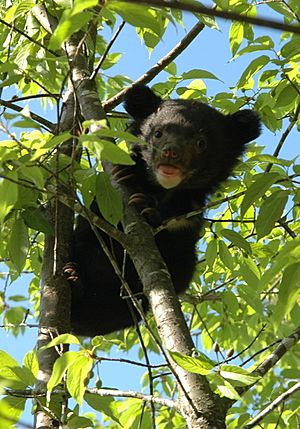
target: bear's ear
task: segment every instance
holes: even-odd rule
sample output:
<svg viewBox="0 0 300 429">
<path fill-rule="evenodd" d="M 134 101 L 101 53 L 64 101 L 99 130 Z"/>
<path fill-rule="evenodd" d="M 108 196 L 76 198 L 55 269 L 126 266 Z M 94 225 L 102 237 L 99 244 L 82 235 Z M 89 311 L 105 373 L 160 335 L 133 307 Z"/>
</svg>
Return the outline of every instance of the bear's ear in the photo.
<svg viewBox="0 0 300 429">
<path fill-rule="evenodd" d="M 153 92 L 149 87 L 141 85 L 135 85 L 126 93 L 125 97 L 124 106 L 126 111 L 136 120 L 143 120 L 151 114 L 156 112 L 163 100 Z"/>
<path fill-rule="evenodd" d="M 261 131 L 261 122 L 260 118 L 257 113 L 252 110 L 246 109 L 248 110 L 242 110 L 235 113 L 227 116 L 227 125 L 229 128 L 229 135 L 237 141 L 235 142 L 247 143 L 255 139 L 260 135 Z"/>
</svg>

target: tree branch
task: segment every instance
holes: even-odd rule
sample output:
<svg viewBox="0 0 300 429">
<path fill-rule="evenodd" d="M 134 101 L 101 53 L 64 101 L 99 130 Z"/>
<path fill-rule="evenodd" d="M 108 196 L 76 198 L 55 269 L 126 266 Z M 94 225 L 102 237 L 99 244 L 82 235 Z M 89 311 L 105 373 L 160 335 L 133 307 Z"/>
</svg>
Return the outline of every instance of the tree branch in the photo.
<svg viewBox="0 0 300 429">
<path fill-rule="evenodd" d="M 126 398 L 132 398 L 139 399 L 143 401 L 152 402 L 159 405 L 165 406 L 170 408 L 177 409 L 176 401 L 171 400 L 150 395 L 139 392 L 131 391 L 126 391 L 110 389 L 100 388 L 87 388 L 85 393 L 95 394 L 101 396 L 117 397 Z M 24 390 L 10 389 L 5 388 L 5 393 L 10 396 L 14 397 L 29 398 L 35 398 L 44 397 L 48 394 L 43 390 L 38 390 L 28 389 Z M 55 389 L 52 393 L 52 395 L 63 395 L 67 393 L 63 390 L 59 389 Z"/>
<path fill-rule="evenodd" d="M 242 15 L 238 13 L 230 11 L 225 11 L 206 7 L 200 4 L 196 4 L 196 2 L 190 4 L 188 3 L 184 3 L 179 0 L 147 0 L 127 0 L 129 3 L 142 4 L 149 6 L 161 8 L 167 8 L 190 12 L 198 13 L 200 14 L 227 19 L 244 23 L 248 23 L 253 25 L 265 27 L 292 33 L 296 34 L 300 34 L 300 26 L 291 25 L 282 23 L 278 21 L 266 18 L 262 18 L 254 17 L 246 15 Z"/>
<path fill-rule="evenodd" d="M 171 400 L 153 396 L 154 395 L 144 394 L 139 392 L 131 391 L 126 391 L 107 389 L 87 388 L 85 392 L 92 394 L 96 394 L 100 396 L 124 397 L 139 399 L 144 401 L 151 402 L 164 406 L 171 407 L 169 408 L 177 409 L 176 401 Z"/>
<path fill-rule="evenodd" d="M 286 352 L 290 350 L 300 339 L 300 325 L 292 334 L 282 340 L 274 352 L 271 353 L 253 372 L 254 375 L 264 376 L 271 368 L 273 368 Z"/>
<path fill-rule="evenodd" d="M 269 405 L 252 419 L 244 428 L 245 429 L 250 429 L 257 426 L 266 416 L 276 408 L 279 404 L 283 402 L 289 397 L 300 389 L 300 382 L 298 382 L 285 392 L 283 393 L 279 396 Z"/>
<path fill-rule="evenodd" d="M 53 122 L 48 121 L 42 117 L 34 113 L 30 112 L 32 119 L 40 124 L 45 127 L 52 132 L 54 132 L 55 128 L 55 124 L 51 123 Z M 23 107 L 15 105 L 13 102 L 0 99 L 0 105 L 15 111 L 17 112 L 21 112 L 23 109 Z"/>
<path fill-rule="evenodd" d="M 184 51 L 189 45 L 198 35 L 204 28 L 206 26 L 200 21 L 195 24 L 195 25 L 177 45 L 173 48 L 163 57 L 149 70 L 130 85 L 108 100 L 103 103 L 103 107 L 106 112 L 111 110 L 123 101 L 124 96 L 125 96 L 129 89 L 138 84 L 147 84 L 156 76 L 168 65 Z"/>
</svg>

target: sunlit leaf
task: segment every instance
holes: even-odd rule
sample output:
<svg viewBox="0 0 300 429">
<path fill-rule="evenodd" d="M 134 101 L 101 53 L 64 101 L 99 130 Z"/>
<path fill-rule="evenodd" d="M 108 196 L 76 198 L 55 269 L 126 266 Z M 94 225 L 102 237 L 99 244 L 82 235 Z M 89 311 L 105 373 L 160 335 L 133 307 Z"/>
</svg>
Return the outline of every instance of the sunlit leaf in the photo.
<svg viewBox="0 0 300 429">
<path fill-rule="evenodd" d="M 223 378 L 231 380 L 237 381 L 242 385 L 249 385 L 255 383 L 260 377 L 256 375 L 253 375 L 248 371 L 240 367 L 231 365 L 228 365 L 222 364 L 219 373 Z"/>
<path fill-rule="evenodd" d="M 188 356 L 180 353 L 176 352 L 169 351 L 172 358 L 179 366 L 191 372 L 196 373 L 203 375 L 208 375 L 215 366 L 214 362 L 207 357 L 202 353 L 195 357 Z"/>
<path fill-rule="evenodd" d="M 274 311 L 273 318 L 276 329 L 278 329 L 282 321 L 285 316 L 289 315 L 294 306 L 299 299 L 300 281 L 300 261 L 290 265 L 285 268 L 281 282 L 279 287 L 279 291 L 278 298 Z"/>
<path fill-rule="evenodd" d="M 278 190 L 270 195 L 263 203 L 260 209 L 258 217 L 256 223 L 256 227 L 258 238 L 261 238 L 270 233 L 275 224 L 281 217 L 286 204 L 288 199 L 288 192 L 282 190 Z"/>
<path fill-rule="evenodd" d="M 21 272 L 25 264 L 27 256 L 29 245 L 29 241 L 28 230 L 22 218 L 19 218 L 14 221 L 11 231 L 10 239 L 8 245 L 10 256 L 13 263 L 18 271 Z"/>
<path fill-rule="evenodd" d="M 86 352 L 85 354 L 81 353 L 81 354 L 77 353 L 77 357 L 71 363 L 68 367 L 67 387 L 70 394 L 75 399 L 78 404 L 82 405 L 83 397 L 85 393 L 86 380 L 92 368 L 93 363 L 93 359 Z"/>
<path fill-rule="evenodd" d="M 94 394 L 86 393 L 84 397 L 89 406 L 98 411 L 105 414 L 106 415 L 119 424 L 120 424 L 119 416 L 118 414 L 118 410 L 116 406 L 116 403 L 113 397 L 109 397 L 101 396 Z"/>
<path fill-rule="evenodd" d="M 278 173 L 267 173 L 269 174 L 258 175 L 250 186 L 247 190 L 241 205 L 241 217 L 243 217 L 252 204 L 264 195 L 266 191 L 270 188 L 270 186 L 276 182 L 280 177 Z"/>
<path fill-rule="evenodd" d="M 225 243 L 221 240 L 219 242 L 219 254 L 222 261 L 225 266 L 226 267 L 228 267 L 231 271 L 233 268 L 233 261 L 232 256 Z"/>
<path fill-rule="evenodd" d="M 230 241 L 236 246 L 245 251 L 246 253 L 251 254 L 252 252 L 250 244 L 249 244 L 243 236 L 235 231 L 227 229 L 223 229 L 221 232 L 222 236 Z"/>
<path fill-rule="evenodd" d="M 27 226 L 36 230 L 42 232 L 46 234 L 54 234 L 54 231 L 52 226 L 46 217 L 43 211 L 39 208 L 28 207 L 22 214 L 21 214 L 24 221 Z"/>
<path fill-rule="evenodd" d="M 43 349 L 50 348 L 56 346 L 60 344 L 75 344 L 79 345 L 80 343 L 77 337 L 73 335 L 69 334 L 61 334 L 50 341 L 47 345 L 43 347 Z"/>
<path fill-rule="evenodd" d="M 18 195 L 18 188 L 17 184 L 9 180 L 4 179 L 0 179 L 0 221 L 3 221 L 4 218 L 9 212 L 17 201 Z M 9 175 L 11 179 L 17 181 L 17 176 L 18 175 L 13 172 Z"/>
<path fill-rule="evenodd" d="M 120 193 L 113 187 L 109 178 L 106 173 L 102 173 L 97 175 L 96 182 L 96 199 L 101 212 L 104 218 L 113 225 L 117 225 L 120 221 L 122 217 L 123 209 L 122 198 Z"/>
<path fill-rule="evenodd" d="M 227 382 L 222 385 L 217 385 L 218 389 L 222 395 L 230 399 L 235 400 L 240 400 L 241 398 L 237 391 L 236 390 L 231 384 Z"/>
<path fill-rule="evenodd" d="M 237 88 L 242 88 L 246 86 L 250 88 L 252 88 L 253 86 L 252 82 L 249 86 L 249 82 L 258 71 L 262 69 L 265 65 L 269 63 L 270 59 L 270 57 L 266 55 L 261 55 L 263 56 L 258 57 L 253 60 L 252 60 L 243 73 L 240 79 L 237 84 Z"/>
<path fill-rule="evenodd" d="M 233 56 L 235 55 L 239 48 L 242 42 L 244 34 L 244 28 L 243 23 L 237 21 L 233 21 L 231 25 L 229 33 L 230 45 L 231 51 Z"/>
<path fill-rule="evenodd" d="M 51 37 L 49 44 L 49 48 L 54 50 L 59 49 L 62 45 L 70 36 L 78 31 L 82 28 L 88 23 L 92 16 L 91 12 L 82 12 L 78 14 L 72 15 L 69 10 L 65 10 L 62 18 L 59 24 Z"/>
<path fill-rule="evenodd" d="M 67 370 L 70 366 L 78 357 L 78 352 L 68 351 L 61 356 L 57 358 L 54 364 L 52 373 L 47 385 L 48 389 L 48 392 L 51 393 L 55 386 L 59 384 Z M 48 395 L 48 401 L 49 399 L 49 393 Z"/>
<path fill-rule="evenodd" d="M 187 79 L 185 80 L 192 79 L 211 79 L 220 80 L 219 78 L 212 73 L 208 71 L 199 69 L 194 69 L 187 72 L 184 72 L 182 75 L 182 79 Z"/>
<path fill-rule="evenodd" d="M 138 4 L 133 4 L 127 3 L 123 1 L 113 1 L 108 4 L 109 9 L 117 13 L 126 21 L 130 24 L 137 27 L 145 27 L 151 29 L 155 34 L 160 34 L 160 26 L 154 14 L 152 14 L 150 9 Z"/>
</svg>

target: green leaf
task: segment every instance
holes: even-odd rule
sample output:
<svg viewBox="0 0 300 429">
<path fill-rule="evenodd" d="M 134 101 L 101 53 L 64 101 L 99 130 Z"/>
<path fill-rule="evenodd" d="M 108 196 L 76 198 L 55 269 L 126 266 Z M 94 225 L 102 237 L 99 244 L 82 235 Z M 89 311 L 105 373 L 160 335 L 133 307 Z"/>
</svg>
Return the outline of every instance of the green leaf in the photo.
<svg viewBox="0 0 300 429">
<path fill-rule="evenodd" d="M 212 268 L 214 264 L 216 259 L 217 259 L 218 243 L 216 239 L 212 239 L 208 244 L 206 248 L 205 256 L 207 265 L 211 268 Z"/>
<path fill-rule="evenodd" d="M 8 380 L 10 388 L 21 389 L 25 389 L 27 386 L 26 378 L 28 373 L 22 369 L 17 361 L 4 351 L 0 350 L 0 379 Z M 25 380 L 23 380 L 23 376 L 25 376 Z"/>
<path fill-rule="evenodd" d="M 93 136 L 100 137 L 101 139 L 106 138 L 110 138 L 123 140 L 139 144 L 145 144 L 145 141 L 129 132 L 120 130 L 112 129 L 105 128 L 102 123 L 102 121 L 85 121 L 83 124 L 85 128 L 102 125 L 103 128 L 93 132 L 91 135 L 85 135 L 79 138 L 82 142 L 84 139 L 93 140 Z M 131 158 L 130 164 L 134 164 Z M 108 141 L 109 144 L 113 142 Z"/>
<path fill-rule="evenodd" d="M 48 139 L 42 144 L 42 147 L 45 149 L 51 149 L 56 147 L 72 138 L 74 137 L 68 132 L 66 132 L 56 136 L 52 136 L 50 135 Z"/>
<path fill-rule="evenodd" d="M 26 313 L 26 309 L 18 306 L 19 307 L 10 307 L 7 311 L 6 309 L 5 314 L 3 320 L 4 324 L 12 324 L 17 325 L 21 323 L 24 319 L 25 313 Z M 15 335 L 17 335 L 18 331 L 18 329 L 14 328 L 12 328 Z"/>
<path fill-rule="evenodd" d="M 72 14 L 74 15 L 78 13 L 81 13 L 83 10 L 91 8 L 98 5 L 98 0 L 83 0 L 85 1 L 79 0 L 75 0 L 74 3 L 73 9 L 72 10 Z"/>
<path fill-rule="evenodd" d="M 4 222 L 3 221 L 5 217 L 10 211 L 14 205 L 17 201 L 18 197 L 18 188 L 17 184 L 5 179 L 0 179 L 0 222 Z M 17 181 L 18 179 L 16 172 L 12 172 L 9 176 L 10 176 L 10 178 Z"/>
<path fill-rule="evenodd" d="M 222 263 L 223 261 L 224 266 L 230 269 L 231 271 L 233 268 L 233 261 L 232 256 L 225 243 L 221 240 L 219 242 L 219 253 Z"/>
<path fill-rule="evenodd" d="M 244 257 L 243 259 L 243 263 L 241 263 L 239 272 L 242 276 L 249 286 L 256 288 L 259 282 L 260 277 L 260 273 L 258 268 L 254 260 L 250 257 Z"/>
<path fill-rule="evenodd" d="M 10 296 L 9 299 L 10 301 L 17 302 L 27 301 L 28 298 L 22 295 L 12 295 L 14 296 Z"/>
<path fill-rule="evenodd" d="M 236 390 L 229 382 L 226 382 L 222 385 L 217 385 L 218 389 L 222 395 L 233 400 L 240 400 L 241 398 L 237 391 Z"/>
<path fill-rule="evenodd" d="M 94 394 L 86 393 L 84 397 L 89 406 L 99 412 L 104 414 L 121 426 L 121 424 L 119 420 L 119 413 L 118 408 L 117 408 L 115 399 L 112 397 L 107 397 L 101 396 Z M 113 389 L 112 392 L 113 394 Z"/>
<path fill-rule="evenodd" d="M 230 44 L 230 48 L 233 56 L 235 55 L 239 48 L 242 42 L 244 34 L 244 24 L 236 21 L 233 21 L 230 28 L 229 34 Z"/>
<path fill-rule="evenodd" d="M 33 380 L 28 384 L 33 384 L 35 383 L 39 368 L 37 357 L 37 353 L 36 350 L 31 350 L 33 351 L 29 351 L 25 356 L 23 360 L 23 366 L 29 370 L 33 376 Z"/>
<path fill-rule="evenodd" d="M 300 282 L 300 261 L 285 268 L 279 289 L 278 299 L 274 310 L 273 317 L 274 325 L 276 329 L 278 329 L 284 317 L 288 316 L 299 298 Z"/>
<path fill-rule="evenodd" d="M 29 243 L 28 230 L 24 223 L 23 219 L 19 218 L 14 221 L 11 229 L 11 233 L 8 245 L 9 254 L 12 261 L 19 273 L 21 272 L 25 264 L 29 247 Z"/>
<path fill-rule="evenodd" d="M 261 238 L 269 234 L 273 228 L 276 222 L 281 218 L 282 214 L 287 202 L 289 196 L 288 191 L 278 190 L 265 199 L 261 207 L 259 213 L 256 223 L 256 229 L 258 238 Z"/>
<path fill-rule="evenodd" d="M 257 175 L 254 179 L 254 181 L 247 190 L 241 205 L 241 217 L 243 218 L 245 214 L 252 204 L 264 195 L 265 193 L 281 176 L 277 173 L 269 173 Z"/>
<path fill-rule="evenodd" d="M 68 429 L 73 429 L 90 428 L 94 426 L 93 421 L 86 417 L 73 415 L 69 420 L 68 418 L 67 425 Z"/>
<path fill-rule="evenodd" d="M 95 196 L 96 190 L 96 169 L 92 168 L 84 170 L 77 170 L 74 174 L 74 176 L 82 194 L 84 204 L 88 207 L 90 206 Z"/>
<path fill-rule="evenodd" d="M 265 272 L 261 278 L 259 287 L 263 288 L 272 280 L 274 276 L 283 271 L 286 266 L 294 264 L 299 262 L 300 258 L 300 237 L 296 237 L 293 241 L 288 241 L 280 251 L 275 260 L 269 269 L 265 271 Z"/>
<path fill-rule="evenodd" d="M 34 376 L 30 370 L 28 368 L 24 367 L 20 368 L 22 367 L 17 366 L 17 367 L 12 368 L 12 371 L 20 381 L 23 385 L 24 389 L 25 388 L 31 385 L 32 386 L 34 385 L 36 380 Z"/>
<path fill-rule="evenodd" d="M 89 149 L 93 151 L 98 161 L 106 160 L 111 162 L 115 164 L 128 165 L 134 165 L 134 162 L 130 155 L 119 147 L 119 146 L 107 140 L 100 139 L 95 132 L 94 134 L 90 135 L 85 135 L 80 139 L 85 146 Z M 109 133 L 104 132 L 108 135 Z"/>
<path fill-rule="evenodd" d="M 247 87 L 247 89 L 251 89 L 253 86 L 253 76 L 266 65 L 270 62 L 270 58 L 266 55 L 261 55 L 263 56 L 258 57 L 253 60 L 252 60 L 243 73 L 240 79 L 237 84 L 237 88 L 242 88 Z"/>
<path fill-rule="evenodd" d="M 52 35 L 50 39 L 49 45 L 49 49 L 55 50 L 61 48 L 62 44 L 72 35 L 84 27 L 90 20 L 93 14 L 89 12 L 82 12 L 78 14 L 72 15 L 70 10 L 65 10 L 59 23 L 57 27 Z"/>
<path fill-rule="evenodd" d="M 235 315 L 238 311 L 240 307 L 239 304 L 239 302 L 236 295 L 229 290 L 225 290 L 222 294 L 222 300 L 227 308 L 228 309 L 226 310 Z"/>
<path fill-rule="evenodd" d="M 127 22 L 135 27 L 150 28 L 155 34 L 160 35 L 161 31 L 160 25 L 155 15 L 151 9 L 142 5 L 134 4 L 130 4 L 124 1 L 115 1 L 108 3 L 107 7 L 117 13 Z"/>
<path fill-rule="evenodd" d="M 115 65 L 119 61 L 122 56 L 122 54 L 120 53 L 115 53 L 107 55 L 101 67 L 102 70 L 106 70 L 110 68 Z"/>
<path fill-rule="evenodd" d="M 49 396 L 56 385 L 58 385 L 61 381 L 65 373 L 72 363 L 76 360 L 78 356 L 78 352 L 71 351 L 67 351 L 55 361 L 52 373 L 47 385 L 48 389 L 48 402 L 49 400 Z"/>
<path fill-rule="evenodd" d="M 4 429 L 14 429 L 16 428 L 22 413 L 24 411 L 26 400 L 27 399 L 23 398 L 8 396 L 10 397 L 4 397 L 0 402 L 0 427 Z M 15 422 L 15 424 L 12 423 Z"/>
<path fill-rule="evenodd" d="M 117 225 L 122 218 L 123 208 L 122 199 L 121 195 L 112 185 L 110 179 L 106 173 L 99 173 L 96 179 L 96 199 L 101 213 L 106 220 L 113 225 Z"/>
<path fill-rule="evenodd" d="M 223 378 L 232 380 L 237 381 L 242 385 L 250 385 L 256 382 L 260 377 L 256 375 L 251 374 L 250 372 L 244 369 L 237 366 L 225 364 L 221 366 L 219 373 Z"/>
<path fill-rule="evenodd" d="M 294 38 L 293 40 L 289 40 L 286 44 L 282 46 L 280 53 L 289 61 L 293 58 L 295 57 L 299 57 L 300 53 L 299 46 L 299 38 Z"/>
<path fill-rule="evenodd" d="M 67 387 L 69 392 L 79 405 L 83 405 L 82 404 L 86 386 L 86 381 L 91 370 L 93 365 L 93 359 L 86 351 L 82 351 L 77 353 L 77 357 L 73 360 L 68 368 Z"/>
<path fill-rule="evenodd" d="M 232 230 L 224 229 L 220 231 L 221 235 L 228 240 L 237 247 L 245 251 L 249 256 L 252 252 L 251 246 L 250 245 L 245 239 L 242 235 Z"/>
<path fill-rule="evenodd" d="M 79 345 L 80 343 L 77 337 L 73 335 L 69 334 L 62 334 L 56 337 L 45 346 L 42 347 L 41 350 L 47 349 L 61 344 L 74 344 Z"/>
<path fill-rule="evenodd" d="M 190 372 L 197 373 L 203 375 L 209 374 L 216 364 L 201 352 L 198 357 L 193 357 L 173 351 L 168 351 L 173 360 L 181 367 L 186 370 Z"/>
<path fill-rule="evenodd" d="M 297 89 L 294 88 L 291 84 L 287 84 L 279 94 L 277 98 L 276 104 L 276 108 L 283 107 L 288 105 L 292 103 L 296 103 L 297 100 L 299 96 Z"/>
<path fill-rule="evenodd" d="M 208 27 L 216 30 L 220 30 L 220 29 L 215 19 L 215 17 L 202 14 L 198 14 L 198 16 L 201 22 L 203 22 L 204 25 Z"/>
<path fill-rule="evenodd" d="M 268 154 L 260 154 L 252 157 L 247 161 L 252 162 L 260 162 L 271 163 L 275 165 L 285 166 L 289 166 L 293 163 L 292 162 L 291 160 L 282 159 Z"/>
<path fill-rule="evenodd" d="M 17 361 L 5 351 L 1 350 L 0 351 L 0 375 L 5 378 L 8 376 L 5 375 L 5 368 L 19 367 L 19 365 Z"/>
<path fill-rule="evenodd" d="M 213 79 L 221 81 L 221 80 L 212 73 L 208 71 L 200 69 L 193 69 L 191 70 L 183 73 L 181 77 L 185 80 L 194 79 Z"/>
<path fill-rule="evenodd" d="M 21 213 L 21 215 L 26 225 L 31 228 L 49 235 L 54 235 L 54 231 L 52 226 L 47 219 L 44 214 L 44 211 L 39 208 L 30 207 Z"/>
</svg>

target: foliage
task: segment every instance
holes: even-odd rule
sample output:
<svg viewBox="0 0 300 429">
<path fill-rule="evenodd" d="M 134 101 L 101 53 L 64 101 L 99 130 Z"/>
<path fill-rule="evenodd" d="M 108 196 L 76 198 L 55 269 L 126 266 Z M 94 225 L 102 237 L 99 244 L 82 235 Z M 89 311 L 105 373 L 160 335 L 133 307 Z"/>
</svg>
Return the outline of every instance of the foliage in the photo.
<svg viewBox="0 0 300 429">
<path fill-rule="evenodd" d="M 212 388 L 222 396 L 241 400 L 232 407 L 228 416 L 228 429 L 241 428 L 258 412 L 299 379 L 300 353 L 299 345 L 281 358 L 275 369 L 259 380 L 250 372 L 271 353 L 276 340 L 287 337 L 299 326 L 300 248 L 299 231 L 300 199 L 299 184 L 300 166 L 296 147 L 300 125 L 300 37 L 286 32 L 279 34 L 273 40 L 266 29 L 258 31 L 248 23 L 232 22 L 227 39 L 235 63 L 245 57 L 246 65 L 235 85 L 214 94 L 209 88 L 209 80 L 221 81 L 212 71 L 196 68 L 198 61 L 193 62 L 192 69 L 179 75 L 175 61 L 165 67 L 165 74 L 157 78 L 153 88 L 161 95 L 200 99 L 228 114 L 244 107 L 254 108 L 262 118 L 265 130 L 260 142 L 249 145 L 244 159 L 237 167 L 234 175 L 211 199 L 207 206 L 205 227 L 198 248 L 199 263 L 187 297 L 182 297 L 182 306 L 199 351 L 192 357 L 170 354 L 177 363 L 187 369 L 207 376 Z M 61 99 L 69 72 L 69 63 L 61 47 L 73 33 L 80 30 L 86 35 L 85 42 L 96 64 L 105 52 L 111 30 L 116 28 L 121 18 L 136 29 L 136 33 L 150 53 L 155 52 L 172 26 L 182 26 L 187 17 L 178 11 L 163 10 L 114 0 L 108 0 L 103 8 L 97 9 L 98 1 L 45 1 L 46 8 L 59 22 L 52 36 L 34 15 L 35 1 L 16 1 L 6 10 L 4 0 L 0 0 L 1 8 L 0 55 L 1 99 L 14 98 L 4 107 L 2 101 L 1 126 L 3 139 L 0 143 L 0 192 L 1 262 L 6 274 L 0 302 L 4 325 L 21 341 L 27 305 L 19 305 L 30 299 L 30 315 L 37 318 L 39 296 L 38 285 L 43 249 L 43 235 L 54 232 L 43 210 L 49 196 L 49 181 L 58 174 L 63 184 L 71 178 L 87 207 L 95 195 L 107 220 L 116 225 L 121 215 L 120 201 L 101 169 L 101 160 L 127 164 L 131 162 L 124 144 L 126 117 L 113 112 L 110 117 L 111 131 L 74 137 L 85 149 L 80 164 L 64 156 L 57 165 L 56 148 L 70 138 L 69 132 L 54 137 L 54 128 L 30 113 L 26 97 L 31 100 L 30 109 L 45 109 L 44 117 L 58 123 Z M 68 410 L 67 419 L 70 428 L 94 427 L 127 428 L 151 427 L 151 408 L 136 397 L 118 400 L 86 391 L 86 387 L 101 387 L 101 377 L 96 379 L 94 372 L 99 370 L 101 359 L 109 353 L 136 349 L 141 360 L 146 356 L 133 329 L 88 342 L 84 340 L 80 345 L 71 337 L 60 338 L 61 343 L 75 344 L 75 349 L 64 354 L 58 359 L 48 386 L 49 390 L 45 403 L 59 419 L 60 411 L 54 395 L 65 385 L 77 404 Z M 0 405 L 0 427 L 14 427 L 24 409 L 27 395 L 13 396 L 12 391 L 24 391 L 33 387 L 37 371 L 36 353 L 28 351 L 21 365 L 5 351 L 0 351 L 0 381 L 3 395 Z M 254 16 L 260 10 L 288 23 L 300 24 L 300 6 L 298 0 L 266 2 L 218 0 L 218 7 Z M 109 51 L 96 78 L 100 99 L 108 100 L 133 81 L 128 76 L 115 73 L 114 66 L 122 59 L 122 53 Z M 261 428 L 296 428 L 300 420 L 299 393 L 290 398 L 262 421 Z M 142 379 L 142 387 L 158 397 L 176 398 L 176 383 L 162 366 L 146 372 Z M 184 420 L 178 413 L 164 405 L 156 405 L 156 429 L 185 428 Z M 28 296 L 14 293 L 13 284 L 25 272 L 32 273 Z M 144 344 L 151 356 L 159 352 L 147 328 L 140 326 Z M 224 23 L 207 17 L 199 17 L 214 31 Z M 272 135 L 277 149 L 263 148 L 264 136 Z M 96 46 L 92 45 L 89 30 L 91 25 L 96 25 L 98 33 Z M 241 397 L 237 387 L 255 384 Z M 122 51 L 127 51 L 129 42 L 120 34 Z M 283 145 L 289 145 L 288 156 L 282 158 L 280 154 Z M 118 147 L 104 139 L 108 136 L 118 138 Z M 14 109 L 18 101 L 23 101 L 21 112 Z M 79 406 L 84 402 L 90 406 L 82 412 Z M 57 118 L 50 110 L 57 105 Z"/>
</svg>

